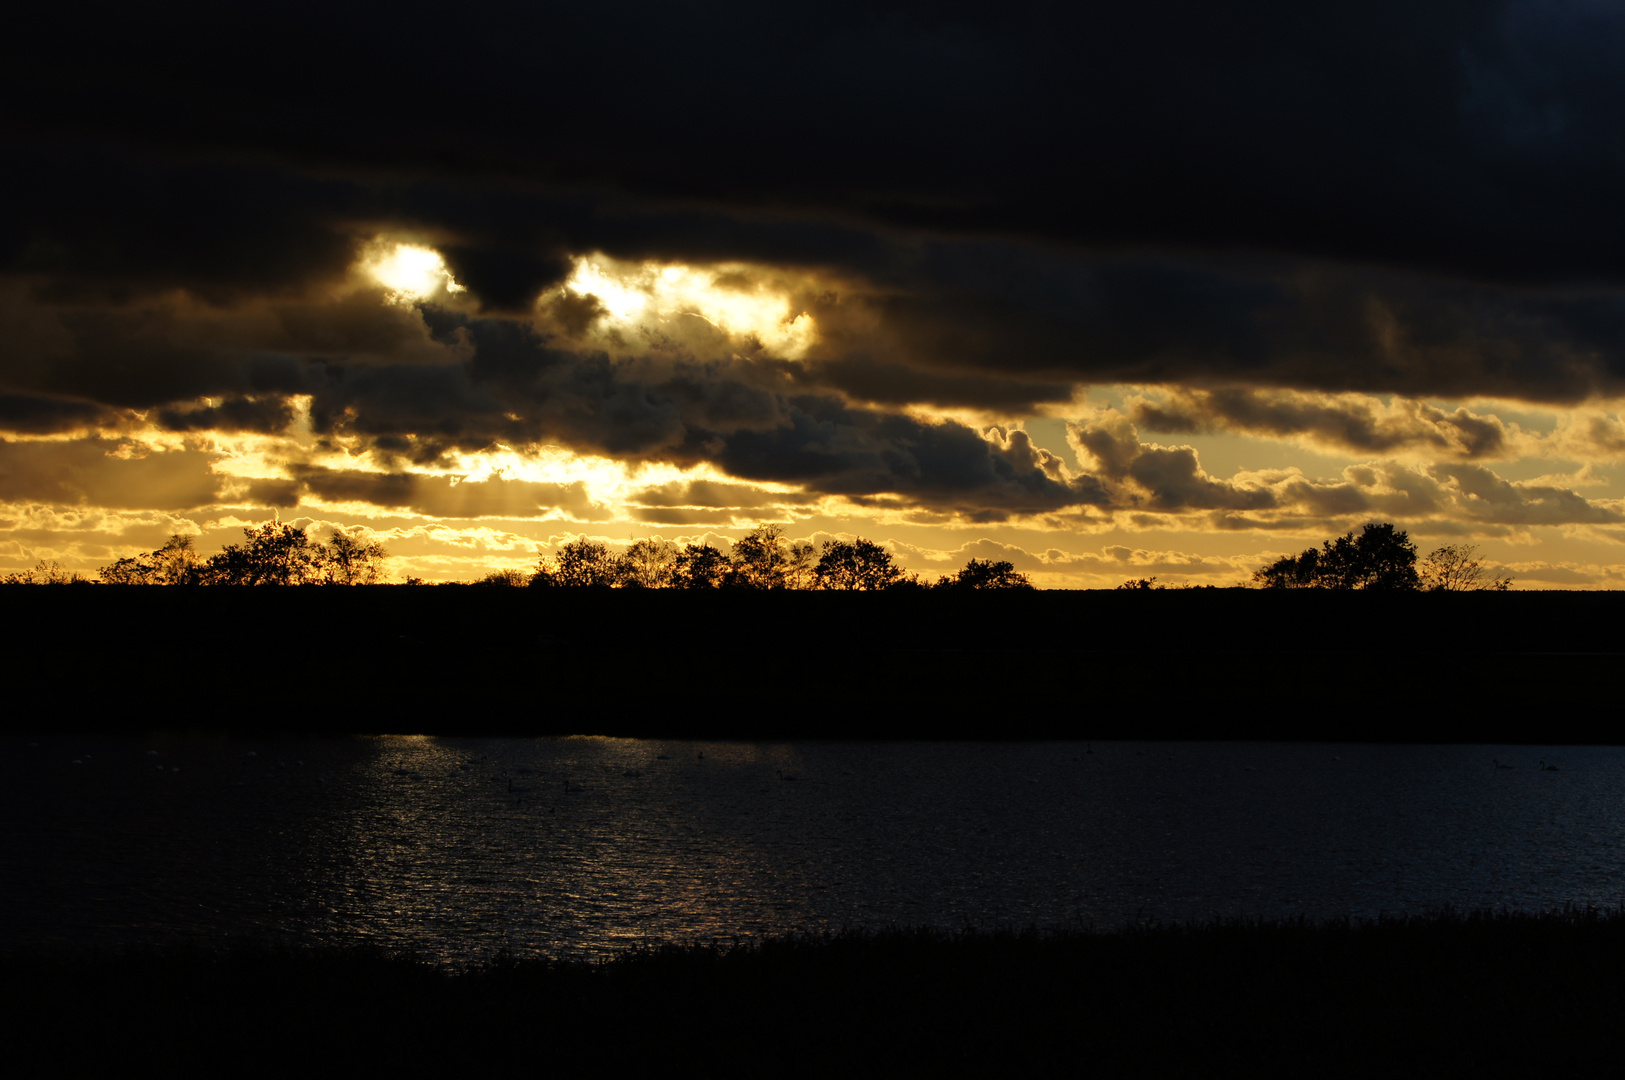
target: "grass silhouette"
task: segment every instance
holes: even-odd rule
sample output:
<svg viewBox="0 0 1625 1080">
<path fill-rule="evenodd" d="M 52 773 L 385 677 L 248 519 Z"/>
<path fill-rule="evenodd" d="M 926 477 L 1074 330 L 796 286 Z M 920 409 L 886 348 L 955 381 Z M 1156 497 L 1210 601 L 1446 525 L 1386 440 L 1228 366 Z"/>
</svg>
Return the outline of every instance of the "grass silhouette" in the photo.
<svg viewBox="0 0 1625 1080">
<path fill-rule="evenodd" d="M 1603 1065 L 1625 996 L 1625 912 L 1585 910 L 1538 914 L 1475 912 L 1337 922 L 1223 920 L 1195 926 L 1148 925 L 1106 932 L 892 930 L 770 939 L 751 944 L 645 945 L 599 965 L 499 959 L 461 971 L 442 970 L 413 958 L 366 950 L 296 950 L 251 946 L 78 958 L 13 956 L 0 962 L 10 1018 L 27 1051 L 48 1052 L 57 1065 L 103 1065 L 157 1052 L 174 1068 L 430 1070 L 480 1068 L 682 1069 L 710 1075 L 892 1075 L 932 1069 L 1014 1069 L 1037 1074 L 1166 1075 L 1170 1069 L 1331 1076 L 1407 1073 L 1498 1075 L 1539 1069 L 1556 1051 L 1571 1070 Z"/>
</svg>

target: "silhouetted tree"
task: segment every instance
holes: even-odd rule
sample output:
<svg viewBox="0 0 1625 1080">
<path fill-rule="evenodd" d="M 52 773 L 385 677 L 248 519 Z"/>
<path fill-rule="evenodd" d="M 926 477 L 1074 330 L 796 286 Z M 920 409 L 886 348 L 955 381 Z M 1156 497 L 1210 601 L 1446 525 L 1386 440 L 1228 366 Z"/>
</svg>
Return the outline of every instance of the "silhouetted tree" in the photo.
<svg viewBox="0 0 1625 1080">
<path fill-rule="evenodd" d="M 1422 587 L 1430 591 L 1506 591 L 1511 583 L 1511 577 L 1493 575 L 1479 557 L 1477 545 L 1445 545 L 1430 552 L 1424 560 L 1420 574 Z"/>
<path fill-rule="evenodd" d="M 1320 574 L 1333 576 L 1336 582 L 1332 587 L 1354 589 L 1414 590 L 1421 586 L 1416 567 L 1417 551 L 1404 531 L 1398 530 L 1390 523 L 1368 523 L 1358 536 L 1350 533 L 1333 541 L 1327 549 L 1324 545 L 1320 562 Z"/>
<path fill-rule="evenodd" d="M 319 565 L 326 584 L 347 585 L 379 584 L 385 581 L 387 576 L 385 564 L 388 554 L 382 543 L 357 538 L 334 528 L 329 545 L 319 553 Z"/>
<path fill-rule="evenodd" d="M 114 563 L 98 569 L 97 576 L 101 582 L 109 584 L 154 584 L 154 569 L 151 553 L 141 555 L 119 559 Z"/>
<path fill-rule="evenodd" d="M 198 579 L 201 563 L 191 536 L 173 533 L 160 549 L 141 555 L 120 559 L 113 564 L 98 570 L 98 576 L 104 583 L 121 584 L 157 584 L 170 585 L 195 583 Z"/>
<path fill-rule="evenodd" d="M 1033 586 L 1027 576 L 1017 572 L 1012 562 L 971 559 L 957 574 L 939 579 L 936 587 L 960 590 L 1003 589 L 1032 590 Z"/>
<path fill-rule="evenodd" d="M 194 539 L 191 535 L 172 534 L 164 544 L 153 553 L 156 583 L 174 585 L 195 583 L 203 561 L 194 546 Z"/>
<path fill-rule="evenodd" d="M 1294 557 L 1285 557 L 1254 573 L 1254 584 L 1269 588 L 1303 588 L 1414 590 L 1421 586 L 1416 567 L 1416 549 L 1405 532 L 1388 523 L 1367 523 L 1358 536 L 1353 533 L 1324 542 L 1320 549 L 1309 549 Z"/>
<path fill-rule="evenodd" d="M 688 544 L 676 558 L 673 571 L 673 585 L 678 588 L 697 589 L 719 588 L 724 583 L 730 568 L 728 557 L 714 546 Z"/>
<path fill-rule="evenodd" d="M 245 543 L 229 545 L 202 564 L 198 576 L 200 583 L 215 585 L 297 585 L 315 583 L 322 580 L 321 567 L 327 553 L 319 543 L 313 543 L 303 529 L 273 521 L 258 527 L 244 527 Z"/>
<path fill-rule="evenodd" d="M 788 560 L 781 538 L 785 529 L 776 523 L 760 526 L 734 544 L 730 561 L 732 565 L 726 583 L 731 586 L 759 589 L 777 589 L 785 587 L 785 573 Z"/>
<path fill-rule="evenodd" d="M 621 558 L 623 584 L 646 588 L 670 587 L 678 555 L 677 546 L 664 540 L 641 539 L 631 544 Z"/>
<path fill-rule="evenodd" d="M 893 564 L 892 555 L 878 545 L 861 538 L 853 542 L 831 541 L 825 543 L 815 571 L 815 580 L 818 587 L 827 589 L 876 591 L 889 587 L 903 576 L 902 570 Z"/>
<path fill-rule="evenodd" d="M 1274 563 L 1255 572 L 1253 576 L 1253 583 L 1260 587 L 1276 589 L 1293 588 L 1311 588 L 1321 586 L 1316 576 L 1319 564 L 1319 549 L 1310 548 L 1295 557 L 1291 556 L 1282 557 Z"/>
<path fill-rule="evenodd" d="M 621 582 L 621 568 L 617 559 L 611 555 L 606 544 L 583 537 L 565 544 L 558 553 L 555 566 L 551 568 L 553 583 L 561 587 L 613 587 Z M 539 569 L 547 569 L 545 559 Z"/>
<path fill-rule="evenodd" d="M 784 570 L 785 584 L 789 589 L 810 589 L 814 584 L 818 551 L 814 545 L 807 541 L 799 541 L 791 544 L 788 551 Z"/>
</svg>

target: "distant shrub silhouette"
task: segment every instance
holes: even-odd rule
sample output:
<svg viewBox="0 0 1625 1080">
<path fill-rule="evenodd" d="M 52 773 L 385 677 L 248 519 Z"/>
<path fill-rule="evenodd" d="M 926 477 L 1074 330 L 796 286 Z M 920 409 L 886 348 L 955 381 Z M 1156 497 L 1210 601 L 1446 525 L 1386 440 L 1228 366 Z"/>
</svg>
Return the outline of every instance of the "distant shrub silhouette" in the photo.
<svg viewBox="0 0 1625 1080">
<path fill-rule="evenodd" d="M 30 570 L 9 573 L 0 578 L 0 584 L 38 584 L 49 585 L 82 584 L 90 583 L 90 580 L 77 572 L 67 570 L 54 560 L 41 560 Z"/>
<path fill-rule="evenodd" d="M 530 584 L 531 578 L 525 572 L 515 569 L 509 569 L 492 572 L 472 583 L 477 586 L 522 587 Z"/>
<path fill-rule="evenodd" d="M 1032 590 L 1033 586 L 1026 575 L 1017 572 L 1012 562 L 971 559 L 955 576 L 938 579 L 937 588 L 970 590 L 999 589 Z"/>
<path fill-rule="evenodd" d="M 1446 545 L 1431 551 L 1424 561 L 1420 573 L 1421 587 L 1429 591 L 1506 591 L 1512 582 L 1510 577 L 1493 575 L 1480 559 L 1476 545 Z"/>
</svg>

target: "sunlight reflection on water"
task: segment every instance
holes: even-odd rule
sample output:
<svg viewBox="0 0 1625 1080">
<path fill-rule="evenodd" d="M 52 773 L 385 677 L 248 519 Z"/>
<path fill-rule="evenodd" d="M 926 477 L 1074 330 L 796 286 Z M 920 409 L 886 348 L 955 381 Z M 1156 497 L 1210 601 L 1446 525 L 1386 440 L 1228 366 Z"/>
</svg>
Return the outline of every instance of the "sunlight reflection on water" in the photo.
<svg viewBox="0 0 1625 1080">
<path fill-rule="evenodd" d="M 377 942 L 459 964 L 498 954 L 594 957 L 642 940 L 686 940 L 887 925 L 1115 927 L 1133 919 L 1185 920 L 1224 916 L 1363 916 L 1440 908 L 1618 905 L 1625 896 L 1625 749 L 1609 748 L 1412 747 L 1297 744 L 698 743 L 595 738 L 483 740 L 394 737 L 340 740 L 43 740 L 6 744 L 6 814 L 16 826 L 0 844 L 2 948 L 159 944 L 248 934 L 303 943 Z"/>
</svg>

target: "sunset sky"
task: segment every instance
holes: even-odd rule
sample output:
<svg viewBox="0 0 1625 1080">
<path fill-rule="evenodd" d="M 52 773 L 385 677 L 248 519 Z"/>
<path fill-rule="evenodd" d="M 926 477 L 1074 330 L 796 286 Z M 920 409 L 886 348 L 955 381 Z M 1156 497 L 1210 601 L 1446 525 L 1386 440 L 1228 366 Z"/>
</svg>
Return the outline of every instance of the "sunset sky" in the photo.
<svg viewBox="0 0 1625 1080">
<path fill-rule="evenodd" d="M 19 25 L 1 69 L 0 184 L 0 574 L 50 559 L 85 573 L 188 532 L 206 555 L 264 519 L 355 530 L 388 546 L 397 578 L 466 579 L 535 561 L 574 537 L 723 543 L 774 521 L 793 539 L 871 538 L 929 580 L 974 558 L 1009 559 L 1041 587 L 1100 588 L 1151 575 L 1166 583 L 1238 584 L 1264 563 L 1372 521 L 1396 522 L 1421 549 L 1472 542 L 1519 588 L 1619 588 L 1625 571 L 1625 5 L 1601 2 L 1363 3 L 456 5 L 277 4 L 253 12 L 127 5 L 99 17 L 66 5 Z"/>
</svg>

